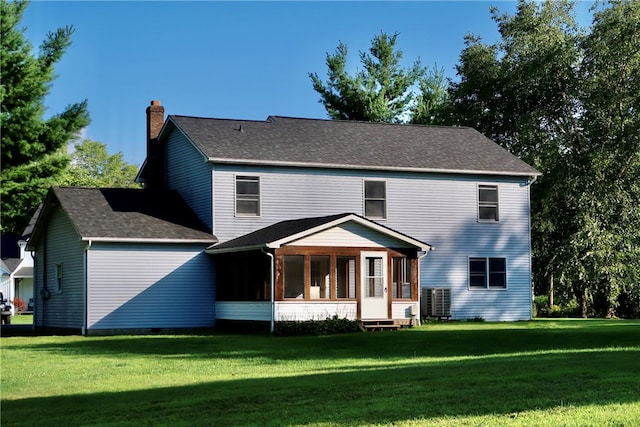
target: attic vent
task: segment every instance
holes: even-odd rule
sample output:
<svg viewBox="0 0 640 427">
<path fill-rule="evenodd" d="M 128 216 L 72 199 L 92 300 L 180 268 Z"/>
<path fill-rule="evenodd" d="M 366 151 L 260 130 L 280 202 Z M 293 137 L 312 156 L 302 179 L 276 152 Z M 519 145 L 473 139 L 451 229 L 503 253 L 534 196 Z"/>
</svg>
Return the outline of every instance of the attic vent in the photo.
<svg viewBox="0 0 640 427">
<path fill-rule="evenodd" d="M 447 318 L 451 317 L 451 288 L 423 288 L 421 298 L 421 311 L 422 317 L 428 317 Z"/>
</svg>

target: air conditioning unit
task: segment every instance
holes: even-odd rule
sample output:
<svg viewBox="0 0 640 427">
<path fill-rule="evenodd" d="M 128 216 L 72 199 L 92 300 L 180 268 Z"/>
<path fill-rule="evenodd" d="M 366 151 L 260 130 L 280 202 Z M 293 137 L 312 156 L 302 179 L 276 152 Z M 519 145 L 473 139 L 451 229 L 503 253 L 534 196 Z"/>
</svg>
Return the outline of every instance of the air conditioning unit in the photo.
<svg viewBox="0 0 640 427">
<path fill-rule="evenodd" d="M 432 317 L 443 318 L 447 318 L 451 317 L 451 288 L 422 288 L 421 303 L 421 313 L 423 318 Z"/>
</svg>

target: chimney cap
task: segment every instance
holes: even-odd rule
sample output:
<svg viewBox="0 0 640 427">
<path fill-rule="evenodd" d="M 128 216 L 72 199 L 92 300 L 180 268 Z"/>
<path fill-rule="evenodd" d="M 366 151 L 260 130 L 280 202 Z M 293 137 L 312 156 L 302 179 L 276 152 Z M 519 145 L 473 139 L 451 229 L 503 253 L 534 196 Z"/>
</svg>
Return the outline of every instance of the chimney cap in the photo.
<svg viewBox="0 0 640 427">
<path fill-rule="evenodd" d="M 155 105 L 161 105 L 161 104 L 159 100 L 152 100 L 150 104 L 150 105 L 154 106 Z"/>
</svg>

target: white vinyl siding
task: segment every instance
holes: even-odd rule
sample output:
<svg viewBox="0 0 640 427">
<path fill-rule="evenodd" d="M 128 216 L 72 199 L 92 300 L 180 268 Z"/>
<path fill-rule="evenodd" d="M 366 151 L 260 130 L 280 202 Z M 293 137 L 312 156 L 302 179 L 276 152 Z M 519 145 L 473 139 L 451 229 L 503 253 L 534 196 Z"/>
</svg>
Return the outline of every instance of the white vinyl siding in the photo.
<svg viewBox="0 0 640 427">
<path fill-rule="evenodd" d="M 88 328 L 98 330 L 166 328 L 210 327 L 215 325 L 215 312 L 214 271 L 212 259 L 203 252 L 204 247 L 200 245 L 144 244 L 106 244 L 94 243 L 89 253 L 88 296 L 89 309 L 88 316 Z"/>
</svg>

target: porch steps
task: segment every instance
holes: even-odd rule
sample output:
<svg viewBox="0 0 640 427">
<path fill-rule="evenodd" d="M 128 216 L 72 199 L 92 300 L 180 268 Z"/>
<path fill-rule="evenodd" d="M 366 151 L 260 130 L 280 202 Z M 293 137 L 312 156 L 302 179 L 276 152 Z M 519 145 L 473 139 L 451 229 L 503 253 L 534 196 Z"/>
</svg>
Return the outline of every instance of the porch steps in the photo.
<svg viewBox="0 0 640 427">
<path fill-rule="evenodd" d="M 412 326 L 411 319 L 368 319 L 364 320 L 361 320 L 361 324 L 366 331 L 398 330 L 398 329 Z"/>
</svg>

